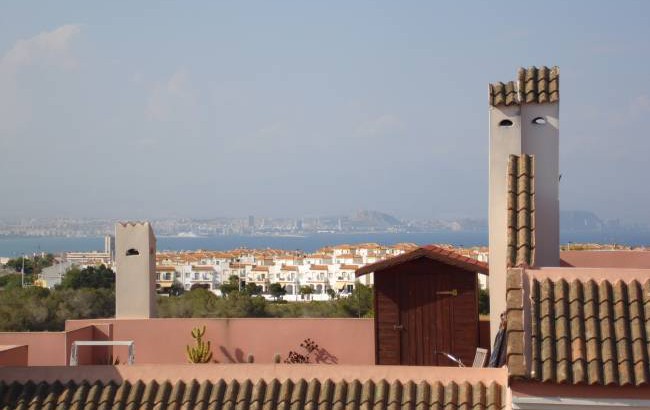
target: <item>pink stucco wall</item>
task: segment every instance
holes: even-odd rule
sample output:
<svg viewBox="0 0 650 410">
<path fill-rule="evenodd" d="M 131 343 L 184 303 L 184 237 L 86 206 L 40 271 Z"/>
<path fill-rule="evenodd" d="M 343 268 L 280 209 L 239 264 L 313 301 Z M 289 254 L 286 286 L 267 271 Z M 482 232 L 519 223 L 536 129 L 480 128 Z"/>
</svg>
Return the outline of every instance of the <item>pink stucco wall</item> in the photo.
<svg viewBox="0 0 650 410">
<path fill-rule="evenodd" d="M 7 345 L 28 345 L 28 365 L 33 366 L 39 365 L 44 366 L 62 365 L 66 363 L 65 340 L 65 332 L 4 332 L 0 334 L 0 344 Z"/>
<path fill-rule="evenodd" d="M 255 363 L 271 363 L 275 354 L 279 353 L 284 361 L 290 350 L 302 352 L 299 346 L 304 339 L 310 338 L 320 346 L 321 350 L 315 361 L 323 363 L 352 364 L 374 364 L 374 330 L 373 319 L 317 319 L 311 318 L 275 319 L 240 318 L 236 319 L 193 318 L 191 319 L 120 319 L 80 320 L 68 321 L 65 326 L 68 331 L 91 325 L 112 325 L 112 340 L 135 340 L 135 352 L 136 364 L 177 364 L 186 363 L 186 346 L 194 344 L 190 334 L 192 328 L 206 326 L 207 330 L 204 339 L 210 341 L 215 360 L 219 363 L 245 363 L 249 354 L 253 355 Z M 126 361 L 127 352 L 125 347 L 114 347 L 114 356 L 119 356 L 121 361 Z"/>
<path fill-rule="evenodd" d="M 65 365 L 69 363 L 70 350 L 72 342 L 76 340 L 93 340 L 93 327 L 81 326 L 69 332 L 4 332 L 0 333 L 0 345 L 27 345 L 28 355 L 27 365 L 31 366 L 46 366 Z M 84 352 L 80 351 L 80 363 L 91 363 L 91 352 Z"/>
<path fill-rule="evenodd" d="M 644 400 L 650 400 L 650 386 L 644 385 L 639 387 L 633 386 L 616 386 L 559 384 L 530 382 L 513 380 L 510 385 L 513 397 L 560 397 L 583 398 L 595 399 L 604 398 L 614 398 Z"/>
<path fill-rule="evenodd" d="M 84 366 L 76 368 L 68 367 L 50 367 L 0 368 L 0 380 L 25 382 L 29 380 L 36 381 L 74 380 L 78 382 L 85 380 L 100 380 L 105 383 L 111 381 L 120 382 L 127 380 L 131 382 L 155 380 L 159 382 L 184 380 L 188 381 L 194 379 L 198 381 L 209 380 L 214 381 L 220 379 L 228 380 L 263 379 L 268 380 L 277 379 L 282 381 L 288 379 L 296 381 L 303 379 L 307 380 L 318 379 L 324 380 L 329 379 L 335 382 L 342 380 L 385 380 L 390 383 L 396 380 L 411 380 L 417 383 L 422 380 L 440 382 L 444 384 L 452 382 L 461 383 L 465 382 L 472 383 L 482 382 L 488 384 L 495 382 L 505 386 L 507 382 L 507 370 L 503 368 L 463 368 L 451 367 L 348 365 L 334 366 L 273 364 L 243 364 L 139 365 L 130 366 Z"/>
<path fill-rule="evenodd" d="M 65 362 L 62 364 L 69 364 L 72 344 L 75 341 L 90 341 L 94 340 L 94 326 L 88 326 L 64 332 L 66 336 L 65 341 Z M 78 350 L 78 364 L 93 364 L 93 354 L 92 350 L 81 346 Z"/>
<path fill-rule="evenodd" d="M 28 346 L 24 345 L 18 346 L 8 346 L 0 345 L 0 366 L 27 366 L 28 356 Z"/>
<path fill-rule="evenodd" d="M 620 280 L 627 284 L 636 281 L 643 283 L 650 278 L 650 269 L 626 268 L 593 268 L 547 267 L 532 269 L 526 269 L 525 272 L 529 276 L 541 281 L 547 278 L 553 281 L 564 279 L 567 281 L 592 279 L 598 283 L 605 281 L 610 281 L 613 283 Z"/>
</svg>

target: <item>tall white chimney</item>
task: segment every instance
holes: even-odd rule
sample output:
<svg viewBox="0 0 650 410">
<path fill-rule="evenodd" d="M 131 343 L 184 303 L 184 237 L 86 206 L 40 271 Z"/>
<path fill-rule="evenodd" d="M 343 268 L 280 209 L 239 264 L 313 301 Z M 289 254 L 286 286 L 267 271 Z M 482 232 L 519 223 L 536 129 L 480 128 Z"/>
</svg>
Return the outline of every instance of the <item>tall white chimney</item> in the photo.
<svg viewBox="0 0 650 410">
<path fill-rule="evenodd" d="M 511 154 L 519 157 L 523 154 L 532 156 L 527 165 L 534 166 L 534 195 L 530 195 L 534 202 L 530 208 L 535 218 L 528 227 L 534 249 L 527 264 L 538 266 L 559 266 L 559 68 L 531 67 L 526 69 L 519 69 L 517 81 L 489 84 L 490 142 L 489 175 L 489 257 L 490 273 L 489 277 L 491 336 L 493 342 L 499 327 L 501 313 L 505 312 L 506 294 L 506 272 L 508 265 L 508 235 L 518 234 L 508 221 L 508 166 Z M 518 246 L 531 246 L 521 242 Z"/>
</svg>

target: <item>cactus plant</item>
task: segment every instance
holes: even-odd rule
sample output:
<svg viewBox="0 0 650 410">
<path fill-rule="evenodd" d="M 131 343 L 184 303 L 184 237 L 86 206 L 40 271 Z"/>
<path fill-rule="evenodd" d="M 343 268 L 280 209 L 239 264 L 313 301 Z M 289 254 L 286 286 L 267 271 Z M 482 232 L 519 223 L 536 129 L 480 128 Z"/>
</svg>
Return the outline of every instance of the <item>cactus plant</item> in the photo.
<svg viewBox="0 0 650 410">
<path fill-rule="evenodd" d="M 251 353 L 250 352 L 247 356 L 247 363 L 254 363 L 254 355 Z"/>
<path fill-rule="evenodd" d="M 186 346 L 188 361 L 191 363 L 208 363 L 212 359 L 211 344 L 209 341 L 204 341 L 203 337 L 206 331 L 206 327 L 204 325 L 202 329 L 197 327 L 192 330 L 191 333 L 192 338 L 194 338 L 196 342 L 196 346 L 191 347 L 190 344 Z"/>
<path fill-rule="evenodd" d="M 279 353 L 275 353 L 275 355 L 273 357 L 273 363 L 277 364 L 281 363 L 281 355 Z"/>
</svg>

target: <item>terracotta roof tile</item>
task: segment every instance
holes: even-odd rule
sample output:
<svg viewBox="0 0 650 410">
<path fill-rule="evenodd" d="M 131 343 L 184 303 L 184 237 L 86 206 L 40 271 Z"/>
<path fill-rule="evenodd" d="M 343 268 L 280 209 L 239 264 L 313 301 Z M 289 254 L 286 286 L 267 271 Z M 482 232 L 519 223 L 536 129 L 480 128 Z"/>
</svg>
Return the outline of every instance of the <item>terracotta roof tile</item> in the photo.
<svg viewBox="0 0 650 410">
<path fill-rule="evenodd" d="M 505 105 L 506 106 L 519 104 L 519 100 L 517 92 L 517 85 L 515 81 L 510 81 L 505 83 L 500 82 L 489 84 L 489 101 L 490 105 L 495 106 Z"/>
<path fill-rule="evenodd" d="M 533 281 L 533 287 L 537 289 L 534 295 L 533 306 L 541 317 L 547 318 L 539 329 L 535 329 L 537 336 L 532 338 L 533 350 L 532 364 L 534 370 L 531 375 L 538 380 L 562 383 L 571 383 L 629 385 L 643 385 L 649 382 L 648 338 L 645 327 L 646 317 L 644 309 L 650 302 L 650 294 L 644 292 L 640 283 L 635 281 L 628 284 L 621 281 L 614 283 L 607 281 L 597 284 L 593 281 L 584 282 L 575 280 L 569 284 L 564 280 L 553 282 L 548 279 L 541 282 Z M 539 327 L 538 323 L 533 322 L 533 328 Z M 586 323 L 581 327 L 580 322 Z"/>
<path fill-rule="evenodd" d="M 554 67 L 550 68 L 544 66 L 537 68 L 538 67 L 521 68 L 518 70 L 517 81 L 501 82 L 493 83 L 489 85 L 489 104 L 492 106 L 504 106 L 525 104 L 532 103 L 554 103 L 559 101 L 559 67 Z"/>
<path fill-rule="evenodd" d="M 508 166 L 507 184 L 508 188 L 507 199 L 508 246 L 507 250 L 508 266 L 533 266 L 535 258 L 535 198 L 534 175 L 534 156 L 523 154 L 519 156 L 510 155 Z"/>
<path fill-rule="evenodd" d="M 199 384 L 196 380 L 158 383 L 154 381 L 132 383 L 125 381 L 120 384 L 96 382 L 68 383 L 63 385 L 59 382 L 34 384 L 33 382 L 8 384 L 0 381 L 0 405 L 4 408 L 24 408 L 37 409 L 54 407 L 69 408 L 258 408 L 270 409 L 334 408 L 357 409 L 392 408 L 396 409 L 437 408 L 505 409 L 505 389 L 497 383 L 460 383 L 421 382 L 417 384 L 412 381 L 403 382 L 395 381 L 389 384 L 385 379 L 378 382 L 357 380 L 334 382 L 328 379 L 323 381 L 317 379 L 292 381 L 288 379 L 281 382 L 277 379 L 266 380 L 232 380 L 227 382 L 222 379 L 215 382 L 205 381 Z"/>
<path fill-rule="evenodd" d="M 522 281 L 522 269 L 509 269 L 506 278 L 506 318 L 507 322 L 506 345 L 506 364 L 507 362 L 510 377 L 517 378 L 527 378 L 524 345 L 525 336 L 524 331 L 524 301 Z"/>
<path fill-rule="evenodd" d="M 507 361 L 510 377 L 519 377 L 548 383 L 626 386 L 647 386 L 650 382 L 650 279 L 644 283 L 634 280 L 628 282 L 603 280 L 598 282 L 588 277 L 570 280 L 546 277 L 539 278 L 532 276 L 530 280 L 529 292 L 530 310 L 524 308 L 522 291 L 527 292 L 519 280 L 519 286 L 507 286 Z M 508 284 L 516 284 L 516 277 L 521 278 L 521 269 L 509 269 Z M 526 314 L 530 319 L 530 335 L 525 335 L 524 329 L 520 324 Z M 528 353 L 523 348 L 529 339 Z M 530 361 L 527 368 L 524 357 L 528 357 Z"/>
<path fill-rule="evenodd" d="M 518 72 L 519 92 L 522 103 L 553 103 L 559 101 L 559 67 L 548 68 L 543 66 L 539 68 L 535 67 L 530 67 L 526 69 L 520 68 Z"/>
</svg>

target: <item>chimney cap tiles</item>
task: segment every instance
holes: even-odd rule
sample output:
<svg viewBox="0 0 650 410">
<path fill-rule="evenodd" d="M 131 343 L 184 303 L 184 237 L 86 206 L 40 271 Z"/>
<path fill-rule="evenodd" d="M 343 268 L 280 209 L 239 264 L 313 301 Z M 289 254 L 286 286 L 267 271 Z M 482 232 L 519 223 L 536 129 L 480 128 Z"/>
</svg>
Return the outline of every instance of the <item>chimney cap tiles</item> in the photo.
<svg viewBox="0 0 650 410">
<path fill-rule="evenodd" d="M 517 75 L 517 81 L 499 82 L 489 84 L 489 104 L 494 107 L 526 104 L 535 103 L 539 104 L 548 103 L 555 103 L 559 102 L 559 67 L 555 66 L 550 68 L 543 66 L 539 67 L 519 68 Z"/>
</svg>

